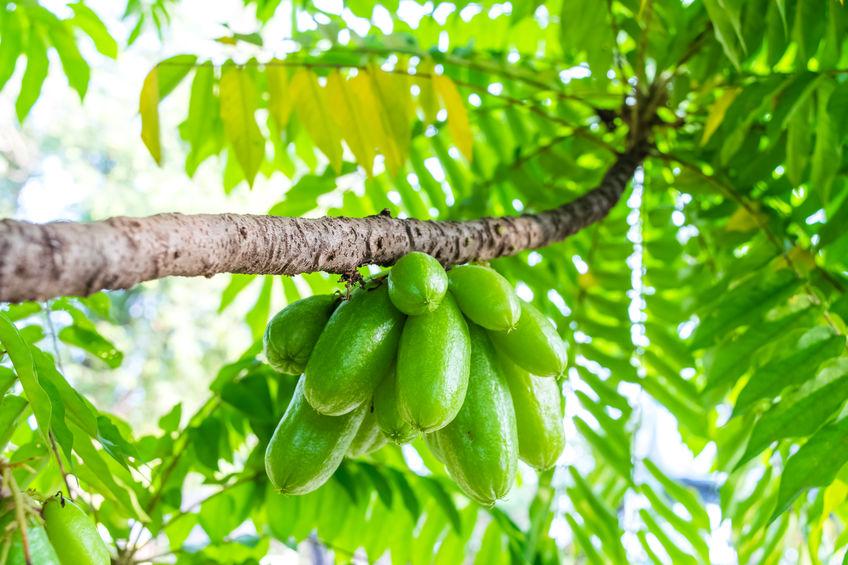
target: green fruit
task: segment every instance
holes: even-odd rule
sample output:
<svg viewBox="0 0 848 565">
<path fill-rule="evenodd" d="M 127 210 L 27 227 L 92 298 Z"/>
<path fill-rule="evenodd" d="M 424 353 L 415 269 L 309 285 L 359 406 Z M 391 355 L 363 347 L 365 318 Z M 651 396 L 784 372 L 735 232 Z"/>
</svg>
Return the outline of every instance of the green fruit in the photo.
<svg viewBox="0 0 848 565">
<path fill-rule="evenodd" d="M 508 383 L 515 411 L 519 448 L 519 457 L 528 464 L 540 470 L 548 469 L 554 465 L 562 452 L 565 442 L 561 391 L 556 379 L 535 376 L 522 369 L 504 356 L 500 356 L 499 360 Z"/>
<path fill-rule="evenodd" d="M 32 564 L 43 565 L 62 565 L 51 543 L 43 526 L 39 524 L 29 524 L 26 533 L 30 556 Z M 8 558 L 3 565 L 26 565 L 26 561 L 19 529 L 15 528 L 11 534 Z M 0 550 L 1 552 L 4 544 L 0 544 Z"/>
<path fill-rule="evenodd" d="M 404 326 L 398 351 L 397 366 L 397 394 L 401 415 L 415 428 L 426 433 L 440 429 L 452 421 L 462 407 L 468 385 L 471 350 L 467 324 L 453 297 L 448 293 L 439 307 L 434 312 L 408 318 Z"/>
<path fill-rule="evenodd" d="M 444 464 L 445 461 L 443 452 L 436 433 L 432 433 L 430 434 L 425 434 L 424 437 L 426 443 L 431 452 L 434 456 L 439 462 Z"/>
<path fill-rule="evenodd" d="M 385 284 L 375 289 L 355 291 L 349 300 L 338 307 L 331 317 L 314 350 L 305 370 L 305 394 L 308 401 L 318 412 L 328 415 L 341 415 L 349 412 L 372 397 L 373 391 L 388 371 L 394 359 L 405 316 L 392 305 Z"/>
<path fill-rule="evenodd" d="M 302 373 L 319 338 L 338 301 L 336 295 L 316 295 L 291 303 L 273 317 L 267 326 L 263 338 L 264 352 L 270 366 L 281 373 L 298 375 Z"/>
<path fill-rule="evenodd" d="M 452 269 L 448 274 L 451 291 L 463 313 L 473 322 L 489 330 L 505 331 L 514 328 L 518 322 L 521 314 L 520 302 L 509 282 L 493 269 L 479 265 L 464 265 Z"/>
<path fill-rule="evenodd" d="M 472 498 L 484 505 L 491 505 L 508 492 L 513 482 L 517 467 L 518 442 L 514 409 L 508 386 L 498 365 L 494 350 L 484 330 L 471 324 L 469 328 L 471 339 L 471 371 L 466 399 L 458 415 L 448 426 L 434 433 L 448 472 L 457 484 Z"/>
<path fill-rule="evenodd" d="M 367 412 L 347 452 L 347 456 L 353 458 L 359 457 L 368 454 L 385 445 L 386 441 L 377 424 L 373 403 L 369 403 Z"/>
<path fill-rule="evenodd" d="M 369 407 L 365 405 L 342 416 L 325 416 L 315 411 L 305 399 L 304 388 L 305 376 L 299 381 L 292 399 L 277 427 L 266 449 L 265 458 L 266 471 L 271 482 L 278 491 L 287 494 L 302 494 L 315 490 L 328 480 L 338 467 L 349 448 Z"/>
<path fill-rule="evenodd" d="M 397 392 L 397 383 L 396 370 L 391 370 L 374 392 L 374 405 L 377 424 L 384 435 L 396 444 L 402 444 L 411 441 L 416 437 L 417 433 L 410 423 L 405 420 L 401 414 Z"/>
<path fill-rule="evenodd" d="M 448 289 L 448 280 L 446 272 L 438 261 L 429 255 L 419 252 L 412 252 L 399 259 L 389 273 L 388 278 L 388 287 L 390 298 L 397 309 L 408 315 L 420 315 L 434 310 L 440 304 Z"/>
<path fill-rule="evenodd" d="M 63 498 L 59 495 L 46 501 L 42 508 L 42 515 L 44 519 L 46 533 L 62 565 L 108 565 L 110 561 L 110 552 L 98 533 L 94 522 L 82 509 L 71 501 Z"/>
<path fill-rule="evenodd" d="M 559 335 L 551 322 L 533 305 L 522 301 L 521 303 L 522 313 L 517 325 L 513 330 L 506 332 L 491 332 L 491 339 L 498 350 L 504 353 L 520 367 L 537 376 L 556 376 L 561 374 L 565 369 L 567 358 L 565 343 Z"/>
</svg>

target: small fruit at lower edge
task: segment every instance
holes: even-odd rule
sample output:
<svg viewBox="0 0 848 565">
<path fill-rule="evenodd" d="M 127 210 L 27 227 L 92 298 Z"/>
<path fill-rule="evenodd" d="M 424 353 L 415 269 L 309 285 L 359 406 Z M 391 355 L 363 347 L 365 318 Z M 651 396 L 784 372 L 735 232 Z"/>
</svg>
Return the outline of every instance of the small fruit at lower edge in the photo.
<svg viewBox="0 0 848 565">
<path fill-rule="evenodd" d="M 396 370 L 393 368 L 376 389 L 374 395 L 374 407 L 377 424 L 382 432 L 388 439 L 397 444 L 402 444 L 411 441 L 416 437 L 417 433 L 411 424 L 405 420 L 401 414 L 397 392 L 397 386 Z"/>
<path fill-rule="evenodd" d="M 399 344 L 396 370 L 399 407 L 404 418 L 418 430 L 428 433 L 439 429 L 450 423 L 462 407 L 468 385 L 471 352 L 467 324 L 452 295 L 448 293 L 438 308 L 432 312 L 418 316 L 410 316 L 405 323 Z"/>
<path fill-rule="evenodd" d="M 378 449 L 387 443 L 387 440 L 377 425 L 373 402 L 369 402 L 369 407 L 363 420 L 345 456 L 353 458 L 364 456 Z"/>
<path fill-rule="evenodd" d="M 316 295 L 299 300 L 288 305 L 274 316 L 267 325 L 263 338 L 264 353 L 269 365 L 279 372 L 295 375 L 301 374 L 305 368 L 316 343 L 339 300 L 336 295 Z"/>
<path fill-rule="evenodd" d="M 289 406 L 276 428 L 266 450 L 265 457 L 266 471 L 271 482 L 278 491 L 288 494 L 302 494 L 315 490 L 327 481 L 338 467 L 349 448 L 367 411 L 366 403 L 343 416 L 326 416 L 315 411 L 306 400 L 304 393 L 305 377 L 300 378 Z"/>
<path fill-rule="evenodd" d="M 513 483 L 517 468 L 518 446 L 515 414 L 508 386 L 498 365 L 495 352 L 485 331 L 472 324 L 469 328 L 471 339 L 471 368 L 468 389 L 464 404 L 455 419 L 445 427 L 433 433 L 449 474 L 465 493 L 483 505 L 490 506 L 507 494 Z"/>
<path fill-rule="evenodd" d="M 519 447 L 519 457 L 528 464 L 539 470 L 545 470 L 553 466 L 564 449 L 565 441 L 562 400 L 560 385 L 557 379 L 532 375 L 500 354 L 499 360 L 509 386 L 515 412 Z"/>
<path fill-rule="evenodd" d="M 42 515 L 44 519 L 46 533 L 62 565 L 108 565 L 110 561 L 110 552 L 97 531 L 94 521 L 77 505 L 70 500 L 59 495 L 47 500 L 42 507 Z"/>
<path fill-rule="evenodd" d="M 411 252 L 399 259 L 388 273 L 388 288 L 390 297 L 394 305 L 403 313 L 409 315 L 419 315 L 432 311 L 439 306 L 448 288 L 448 278 L 444 269 L 436 259 L 424 253 L 418 252 Z"/>
<path fill-rule="evenodd" d="M 322 414 L 337 416 L 347 413 L 372 398 L 373 391 L 387 373 L 394 360 L 405 316 L 391 304 L 385 283 L 377 288 L 356 290 L 348 301 L 341 304 L 332 315 L 319 339 L 306 366 L 304 391 L 309 404 Z"/>
<path fill-rule="evenodd" d="M 491 268 L 480 265 L 464 265 L 451 269 L 448 274 L 450 290 L 462 311 L 469 320 L 489 330 L 506 331 L 515 327 L 519 320 L 521 313 L 520 302 L 511 285 L 504 277 Z"/>
<path fill-rule="evenodd" d="M 490 335 L 494 344 L 499 351 L 505 354 L 518 365 L 534 375 L 542 377 L 559 376 L 565 369 L 567 358 L 566 345 L 551 322 L 534 305 L 521 301 L 522 314 L 516 327 L 508 332 L 491 332 Z"/>
</svg>

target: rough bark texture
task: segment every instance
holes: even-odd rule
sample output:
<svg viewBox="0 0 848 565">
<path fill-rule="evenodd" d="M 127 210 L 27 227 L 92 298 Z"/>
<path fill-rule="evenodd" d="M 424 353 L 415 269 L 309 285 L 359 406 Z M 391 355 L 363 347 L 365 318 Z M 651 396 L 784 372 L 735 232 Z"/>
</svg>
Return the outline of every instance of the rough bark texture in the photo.
<svg viewBox="0 0 848 565">
<path fill-rule="evenodd" d="M 117 217 L 87 224 L 63 222 L 35 224 L 7 219 L 0 221 L 0 301 L 41 300 L 64 295 L 87 295 L 103 289 L 125 289 L 144 281 L 170 276 L 210 276 L 220 273 L 279 274 L 291 275 L 317 271 L 348 273 L 365 264 L 390 265 L 404 254 L 415 250 L 429 253 L 446 265 L 496 258 L 552 244 L 605 217 L 618 200 L 645 153 L 641 148 L 621 154 L 602 179 L 599 186 L 568 204 L 542 213 L 459 222 L 395 219 L 384 215 L 363 218 L 327 217 L 312 219 L 230 214 L 204 215 L 162 214 L 144 218 Z"/>
</svg>

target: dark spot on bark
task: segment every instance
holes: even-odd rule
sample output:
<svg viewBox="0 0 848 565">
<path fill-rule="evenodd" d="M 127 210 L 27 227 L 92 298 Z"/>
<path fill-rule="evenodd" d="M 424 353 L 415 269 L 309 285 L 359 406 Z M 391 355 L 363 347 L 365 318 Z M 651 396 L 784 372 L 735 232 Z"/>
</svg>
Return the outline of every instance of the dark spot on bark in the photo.
<svg viewBox="0 0 848 565">
<path fill-rule="evenodd" d="M 178 259 L 181 257 L 181 253 L 179 250 L 175 250 L 177 251 L 174 251 L 173 256 L 174 259 Z"/>
<path fill-rule="evenodd" d="M 239 227 L 239 232 L 242 238 L 247 238 L 248 232 L 247 228 L 243 226 Z"/>
</svg>

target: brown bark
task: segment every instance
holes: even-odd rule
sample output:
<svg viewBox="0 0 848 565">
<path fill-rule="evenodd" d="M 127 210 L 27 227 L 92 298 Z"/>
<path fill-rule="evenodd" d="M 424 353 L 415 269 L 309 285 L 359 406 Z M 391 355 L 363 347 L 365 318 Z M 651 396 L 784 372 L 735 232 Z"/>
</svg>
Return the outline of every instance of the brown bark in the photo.
<svg viewBox="0 0 848 565">
<path fill-rule="evenodd" d="M 291 275 L 317 271 L 348 273 L 365 264 L 390 265 L 404 254 L 415 250 L 429 253 L 446 265 L 496 258 L 552 244 L 605 217 L 618 200 L 644 155 L 643 148 L 621 153 L 597 187 L 566 205 L 544 212 L 513 217 L 487 218 L 462 222 L 397 219 L 381 215 L 362 218 L 328 217 L 313 219 L 231 214 L 203 215 L 162 214 L 144 218 L 117 217 L 87 224 L 64 222 L 35 224 L 8 219 L 0 221 L 0 301 L 41 300 L 64 295 L 87 295 L 103 289 L 125 289 L 144 281 L 170 276 L 210 276 L 220 273 L 279 274 Z"/>
</svg>

